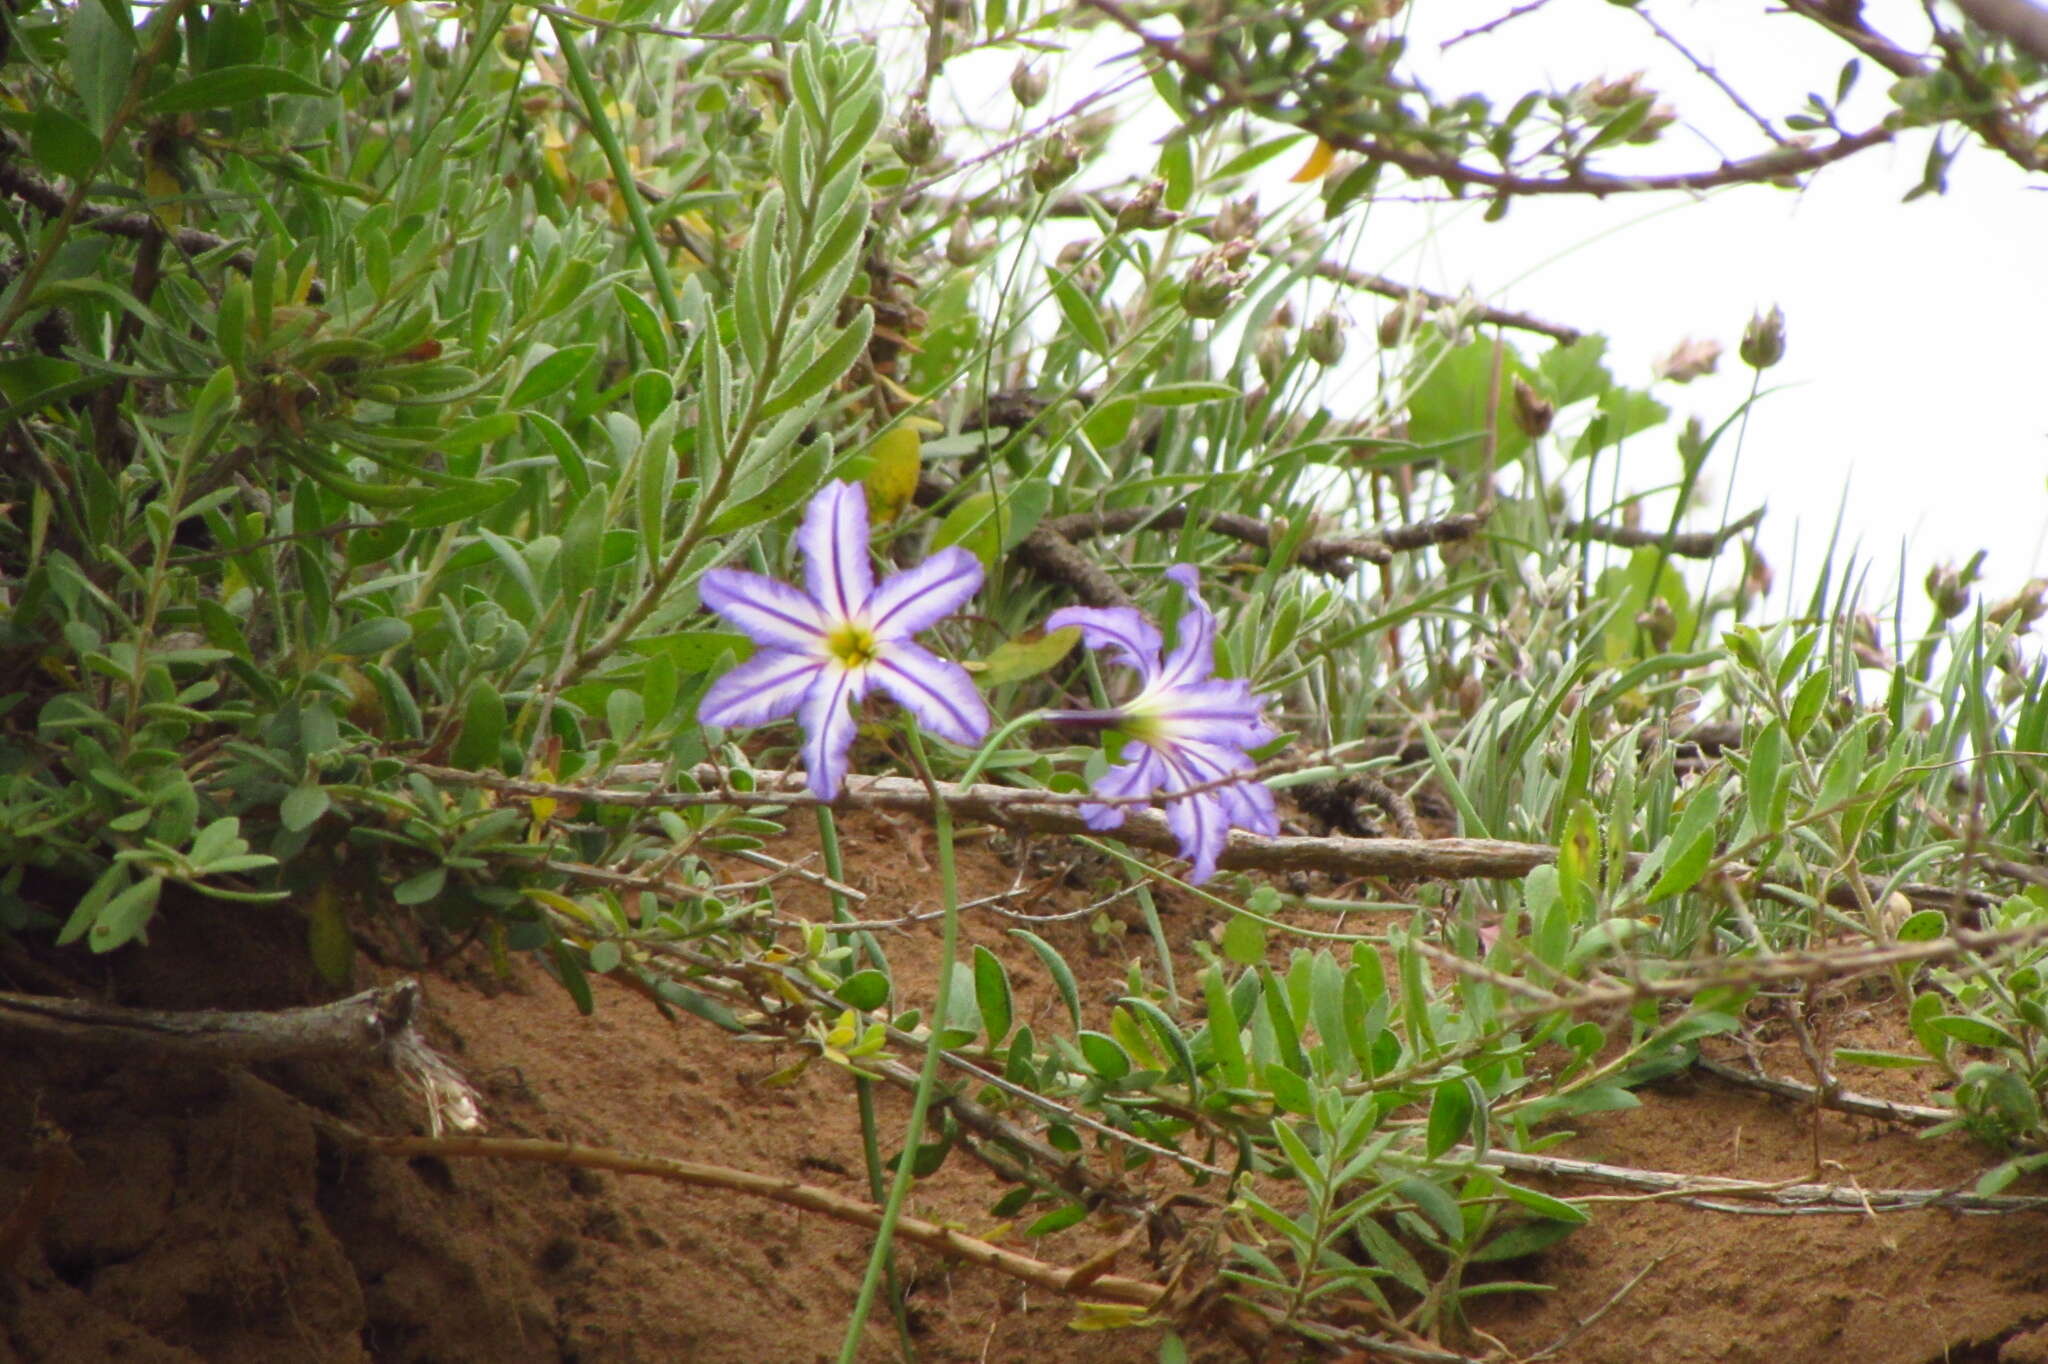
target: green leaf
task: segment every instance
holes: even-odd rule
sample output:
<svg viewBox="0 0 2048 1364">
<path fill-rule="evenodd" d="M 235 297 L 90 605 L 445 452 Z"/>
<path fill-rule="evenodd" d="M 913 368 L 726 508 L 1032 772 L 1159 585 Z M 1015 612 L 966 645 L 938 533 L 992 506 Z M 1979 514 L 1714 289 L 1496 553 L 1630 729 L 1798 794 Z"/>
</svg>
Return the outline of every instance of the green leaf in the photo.
<svg viewBox="0 0 2048 1364">
<path fill-rule="evenodd" d="M 1027 1237 L 1042 1237 L 1072 1226 L 1084 1220 L 1087 1215 L 1087 1208 L 1079 1203 L 1069 1203 L 1040 1217 L 1023 1231 Z"/>
<path fill-rule="evenodd" d="M 880 1009 L 887 1003 L 891 992 L 891 981 L 885 973 L 874 969 L 865 969 L 852 974 L 834 990 L 835 996 L 852 1008 L 864 1011 Z"/>
<path fill-rule="evenodd" d="M 1577 1230 L 1578 1223 L 1552 1220 L 1539 1220 L 1519 1223 L 1508 1228 L 1482 1246 L 1468 1258 L 1475 1263 L 1491 1263 L 1521 1258 L 1541 1252 Z"/>
<path fill-rule="evenodd" d="M 2021 1043 L 2013 1034 L 1983 1018 L 1971 1015 L 1944 1015 L 1931 1020 L 1931 1026 L 1940 1033 L 1969 1045 L 1988 1048 L 2008 1048 L 2016 1051 L 2021 1050 Z"/>
<path fill-rule="evenodd" d="M 308 783 L 295 788 L 285 796 L 279 807 L 280 822 L 288 831 L 299 832 L 312 826 L 332 805 L 329 793 L 319 785 Z"/>
<path fill-rule="evenodd" d="M 1035 676 L 1056 665 L 1069 654 L 1080 636 L 1079 626 L 1068 626 L 1045 634 L 1036 639 L 1015 638 L 1000 645 L 978 664 L 967 665 L 984 687 L 1000 686 Z"/>
<path fill-rule="evenodd" d="M 1934 1063 L 1929 1057 L 1855 1048 L 1835 1048 L 1832 1059 L 1838 1064 L 1883 1069 L 1918 1069 Z"/>
<path fill-rule="evenodd" d="M 1266 929 L 1263 923 L 1249 915 L 1235 914 L 1225 925 L 1221 946 L 1226 959 L 1236 964 L 1248 966 L 1264 961 L 1266 954 Z"/>
<path fill-rule="evenodd" d="M 1781 784 L 1785 737 L 1784 725 L 1775 718 L 1766 726 L 1753 745 L 1745 778 L 1749 819 L 1759 834 L 1776 833 L 1782 824 L 1784 803 Z"/>
<path fill-rule="evenodd" d="M 136 49 L 128 0 L 111 0 L 106 4 L 93 0 L 82 0 L 73 6 L 66 39 L 72 78 L 91 124 L 96 158 L 99 138 L 111 127 L 130 86 Z"/>
<path fill-rule="evenodd" d="M 349 657 L 364 657 L 383 653 L 406 643 L 412 638 L 412 626 L 404 620 L 390 615 L 360 621 L 343 631 L 330 646 L 331 653 Z"/>
<path fill-rule="evenodd" d="M 796 408 L 825 392 L 842 379 L 866 348 L 872 335 L 873 313 L 864 306 L 826 347 L 790 378 L 764 402 L 759 416 L 765 420 Z"/>
<path fill-rule="evenodd" d="M 1237 401 L 1244 395 L 1234 386 L 1218 382 L 1198 381 L 1181 381 L 1147 386 L 1129 395 L 1136 403 L 1146 406 L 1185 406 L 1217 401 Z"/>
<path fill-rule="evenodd" d="M 1463 1140 L 1472 1125 L 1474 1107 L 1464 1077 L 1454 1077 L 1439 1084 L 1434 1091 L 1427 1119 L 1426 1150 L 1431 1159 L 1436 1159 Z"/>
<path fill-rule="evenodd" d="M 1184 1033 L 1165 1011 L 1149 1000 L 1138 996 L 1126 995 L 1119 1001 L 1136 1015 L 1143 1018 L 1177 1062 L 1182 1078 L 1191 1085 L 1196 1082 L 1196 1068 L 1194 1056 Z"/>
<path fill-rule="evenodd" d="M 712 536 L 727 535 L 774 518 L 806 499 L 818 486 L 827 461 L 829 442 L 819 439 L 801 447 L 795 459 L 762 492 L 728 505 L 713 517 L 705 531 Z"/>
<path fill-rule="evenodd" d="M 506 724 L 506 715 L 503 701 L 489 682 L 480 678 L 471 683 L 464 702 L 461 731 L 450 753 L 450 761 L 455 767 L 473 771 L 496 766 L 500 760 L 500 747 Z"/>
<path fill-rule="evenodd" d="M 34 115 L 30 127 L 30 150 L 34 160 L 57 174 L 73 180 L 83 180 L 89 177 L 98 165 L 101 151 L 100 139 L 84 124 L 52 103 L 45 103 Z M 90 0 L 86 0 L 81 9 L 90 8 Z"/>
<path fill-rule="evenodd" d="M 153 874 L 144 877 L 116 896 L 102 908 L 87 939 L 93 953 L 103 953 L 121 947 L 141 934 L 159 901 L 163 884 L 162 875 Z"/>
<path fill-rule="evenodd" d="M 1131 1072 L 1131 1060 L 1113 1038 L 1100 1032 L 1080 1030 L 1075 1039 L 1081 1053 L 1090 1069 L 1103 1080 L 1113 1083 Z"/>
<path fill-rule="evenodd" d="M 327 97 L 333 92 L 282 67 L 243 64 L 205 72 L 177 84 L 144 102 L 143 111 L 151 116 L 216 109 L 275 94 Z"/>
<path fill-rule="evenodd" d="M 1908 943 L 1933 941 L 1946 935 L 1949 930 L 1949 923 L 1945 915 L 1939 910 L 1928 909 L 1917 912 L 1908 917 L 1897 929 L 1896 937 L 1899 942 Z"/>
<path fill-rule="evenodd" d="M 613 296 L 619 312 L 642 349 L 648 364 L 654 369 L 666 371 L 672 367 L 667 328 L 651 304 L 624 283 L 613 284 Z"/>
<path fill-rule="evenodd" d="M 412 503 L 404 516 L 405 523 L 415 529 L 428 529 L 447 525 L 477 517 L 517 493 L 521 487 L 516 479 L 495 477 L 442 488 Z"/>
<path fill-rule="evenodd" d="M 554 350 L 529 366 L 518 382 L 507 400 L 508 406 L 517 408 L 536 403 L 573 383 L 589 365 L 597 350 L 596 343 L 581 343 Z"/>
<path fill-rule="evenodd" d="M 1108 357 L 1112 348 L 1112 343 L 1094 304 L 1064 271 L 1057 267 L 1047 267 L 1055 299 L 1073 334 L 1086 349 L 1099 356 Z"/>
<path fill-rule="evenodd" d="M 1718 812 L 1721 787 L 1716 784 L 1695 790 L 1675 828 L 1664 845 L 1666 854 L 1662 872 L 1646 897 L 1647 904 L 1691 890 L 1705 872 L 1711 860 L 1715 844 L 1714 822 Z"/>
<path fill-rule="evenodd" d="M 976 945 L 973 956 L 974 990 L 988 1044 L 994 1048 L 1008 1035 L 1012 1018 L 1012 1002 L 1010 985 L 1002 962 L 984 946 Z"/>
<path fill-rule="evenodd" d="M 1409 438 L 1419 445 L 1443 448 L 1442 458 L 1455 465 L 1476 467 L 1486 446 L 1489 419 L 1493 425 L 1496 463 L 1505 466 L 1519 460 L 1530 440 L 1510 417 L 1515 380 L 1526 372 L 1510 347 L 1502 346 L 1496 380 L 1495 342 L 1483 339 L 1443 351 L 1432 359 L 1426 372 L 1409 396 Z"/>
<path fill-rule="evenodd" d="M 1081 1022 L 1081 1016 L 1078 987 L 1073 972 L 1054 948 L 1036 933 L 1026 929 L 1012 928 L 1007 932 L 1027 943 L 1039 957 L 1045 967 L 1068 1010 L 1073 1026 L 1078 1029 Z"/>
<path fill-rule="evenodd" d="M 1211 965 L 1203 974 L 1203 988 L 1208 1015 L 1207 1028 L 1213 1054 L 1227 1087 L 1242 1088 L 1248 1084 L 1250 1074 L 1240 1035 L 1240 1026 L 1231 1003 L 1230 992 L 1219 966 Z"/>
</svg>

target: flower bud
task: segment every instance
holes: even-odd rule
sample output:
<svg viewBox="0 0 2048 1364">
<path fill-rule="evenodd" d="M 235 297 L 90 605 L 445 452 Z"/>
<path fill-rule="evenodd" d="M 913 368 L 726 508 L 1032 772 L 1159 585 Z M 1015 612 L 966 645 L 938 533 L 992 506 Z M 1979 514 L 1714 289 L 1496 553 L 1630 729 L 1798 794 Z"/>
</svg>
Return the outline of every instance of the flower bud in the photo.
<svg viewBox="0 0 2048 1364">
<path fill-rule="evenodd" d="M 1548 433 L 1555 418 L 1555 404 L 1535 389 L 1518 375 L 1513 382 L 1513 416 L 1517 426 L 1524 434 L 1532 438 L 1538 438 Z"/>
<path fill-rule="evenodd" d="M 891 145 L 905 165 L 912 167 L 922 166 L 931 160 L 939 149 L 939 135 L 922 100 L 913 100 L 906 107 L 891 141 Z"/>
<path fill-rule="evenodd" d="M 1377 339 L 1383 349 L 1390 349 L 1405 342 L 1417 331 L 1425 312 L 1426 304 L 1421 295 L 1411 294 L 1383 316 L 1377 330 Z"/>
<path fill-rule="evenodd" d="M 1268 388 L 1278 387 L 1294 351 L 1286 330 L 1279 326 L 1268 326 L 1262 330 L 1254 349 L 1254 360 Z"/>
<path fill-rule="evenodd" d="M 1079 148 L 1072 138 L 1063 133 L 1057 133 L 1048 137 L 1041 143 L 1039 153 L 1029 169 L 1029 179 L 1034 190 L 1040 193 L 1047 193 L 1074 174 L 1079 166 Z"/>
<path fill-rule="evenodd" d="M 1261 222 L 1255 194 L 1240 200 L 1227 201 L 1214 217 L 1211 236 L 1218 242 L 1255 238 Z"/>
<path fill-rule="evenodd" d="M 1123 231 L 1162 229 L 1178 221 L 1184 215 L 1163 206 L 1164 180 L 1155 178 L 1142 187 L 1117 213 L 1116 226 Z"/>
<path fill-rule="evenodd" d="M 1785 346 L 1785 321 L 1781 308 L 1774 305 L 1768 314 L 1756 313 L 1746 328 L 1739 346 L 1739 354 L 1744 363 L 1760 371 L 1776 365 L 1783 357 Z"/>
<path fill-rule="evenodd" d="M 2036 578 L 2028 581 L 2015 596 L 1988 606 L 1985 612 L 1987 622 L 2002 627 L 2017 618 L 2016 633 L 2024 633 L 2048 611 L 2048 580 Z"/>
<path fill-rule="evenodd" d="M 964 214 L 955 218 L 945 249 L 947 262 L 959 268 L 975 264 L 986 256 L 995 244 L 994 239 L 975 239 L 970 234 L 968 217 Z"/>
<path fill-rule="evenodd" d="M 1044 71 L 1034 67 L 1026 60 L 1020 59 L 1011 73 L 1009 84 L 1014 98 L 1021 107 L 1028 109 L 1034 107 L 1042 101 L 1047 92 L 1049 81 Z"/>
<path fill-rule="evenodd" d="M 1715 372 L 1722 350 L 1720 343 L 1710 339 L 1687 338 L 1653 365 L 1653 374 L 1659 378 L 1682 384 Z"/>
<path fill-rule="evenodd" d="M 426 65 L 435 70 L 445 70 L 450 66 L 451 56 L 448 47 L 435 38 L 429 36 L 423 44 L 422 55 Z"/>
<path fill-rule="evenodd" d="M 1248 278 L 1247 272 L 1235 268 L 1228 246 L 1214 248 L 1201 254 L 1193 262 L 1182 288 L 1181 303 L 1186 312 L 1195 318 L 1212 319 L 1222 316 L 1235 300 L 1238 291 Z M 1242 253 L 1237 253 L 1236 260 L 1242 260 Z"/>
<path fill-rule="evenodd" d="M 1304 337 L 1304 347 L 1309 356 L 1322 368 L 1333 367 L 1341 361 L 1347 348 L 1346 327 L 1334 311 L 1326 311 L 1315 319 L 1307 328 Z"/>
<path fill-rule="evenodd" d="M 1653 648 L 1660 652 L 1667 651 L 1675 638 L 1677 621 L 1671 604 L 1661 596 L 1653 599 L 1646 610 L 1636 615 L 1635 624 L 1644 631 Z"/>
<path fill-rule="evenodd" d="M 403 52 L 378 50 L 369 53 L 356 68 L 367 92 L 373 96 L 387 95 L 400 87 L 406 78 L 406 58 Z"/>
<path fill-rule="evenodd" d="M 509 24 L 500 29 L 498 41 L 501 52 L 507 57 L 516 61 L 523 60 L 533 53 L 532 26 L 524 24 Z"/>
<path fill-rule="evenodd" d="M 1967 609 L 1970 598 L 1970 587 L 1976 581 L 1986 554 L 1981 550 L 1960 570 L 1946 564 L 1939 565 L 1929 571 L 1926 581 L 1926 590 L 1935 607 L 1940 620 L 1950 620 L 1960 615 Z"/>
</svg>

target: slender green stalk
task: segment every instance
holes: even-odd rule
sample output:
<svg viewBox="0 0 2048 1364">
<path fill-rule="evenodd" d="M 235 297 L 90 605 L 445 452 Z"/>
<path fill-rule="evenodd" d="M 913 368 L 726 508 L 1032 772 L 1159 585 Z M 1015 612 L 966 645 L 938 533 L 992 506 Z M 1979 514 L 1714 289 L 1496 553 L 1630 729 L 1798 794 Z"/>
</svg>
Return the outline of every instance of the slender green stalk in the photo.
<svg viewBox="0 0 2048 1364">
<path fill-rule="evenodd" d="M 938 852 L 943 912 L 941 942 L 932 1012 L 928 1019 L 926 1051 L 912 1103 L 904 1146 L 876 1234 L 874 1245 L 838 1358 L 840 1364 L 854 1364 L 863 1329 L 890 1258 L 891 1243 L 910 1185 L 941 1056 L 941 1039 L 948 1014 L 958 935 L 958 888 L 950 807 L 942 800 L 934 801 L 932 817 Z M 921 772 L 924 768 L 922 747 L 914 727 L 906 731 Z"/>
<path fill-rule="evenodd" d="M 672 329 L 680 336 L 686 319 L 666 258 L 660 246 L 637 188 L 632 165 L 604 110 L 601 96 L 590 76 L 588 66 L 575 41 L 575 26 L 565 21 L 559 12 L 550 11 L 549 18 L 572 84 L 612 172 L 616 193 L 626 206 L 635 241 L 649 271 Z"/>
</svg>

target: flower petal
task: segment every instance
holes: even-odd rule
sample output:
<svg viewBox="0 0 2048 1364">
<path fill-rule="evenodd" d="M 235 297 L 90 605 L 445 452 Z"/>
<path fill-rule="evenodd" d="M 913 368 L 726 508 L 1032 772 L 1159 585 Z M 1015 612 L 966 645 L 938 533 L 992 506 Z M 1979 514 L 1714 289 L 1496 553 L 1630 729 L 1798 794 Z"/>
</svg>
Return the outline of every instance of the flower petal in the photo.
<svg viewBox="0 0 2048 1364">
<path fill-rule="evenodd" d="M 1214 669 L 1214 643 L 1217 630 L 1216 618 L 1199 596 L 1196 570 L 1191 565 L 1181 564 L 1168 569 L 1165 576 L 1181 585 L 1186 591 L 1187 608 L 1180 620 L 1175 648 L 1158 673 L 1158 685 L 1177 688 L 1208 680 Z"/>
<path fill-rule="evenodd" d="M 766 648 L 721 677 L 708 690 L 699 705 L 698 716 L 701 723 L 731 727 L 755 727 L 796 713 L 807 691 L 827 665 L 816 657 Z"/>
<path fill-rule="evenodd" d="M 810 593 L 832 622 L 847 621 L 867 600 L 874 586 L 868 558 L 869 522 L 865 490 L 860 484 L 837 481 L 828 483 L 810 502 L 796 539 L 805 561 L 805 577 Z"/>
<path fill-rule="evenodd" d="M 817 602 L 790 585 L 759 574 L 733 569 L 714 569 L 705 574 L 699 586 L 701 601 L 761 646 L 785 652 L 822 654 L 826 628 Z"/>
<path fill-rule="evenodd" d="M 1133 608 L 1123 607 L 1100 608 L 1070 607 L 1053 612 L 1044 623 L 1048 632 L 1069 626 L 1080 627 L 1084 644 L 1089 648 L 1113 652 L 1134 668 L 1149 682 L 1157 671 L 1162 638 L 1158 629 Z"/>
<path fill-rule="evenodd" d="M 1166 799 L 1164 812 L 1169 827 L 1176 837 L 1181 855 L 1193 864 L 1187 880 L 1194 884 L 1205 882 L 1215 873 L 1217 858 L 1227 841 L 1228 829 L 1221 804 L 1211 792 L 1198 795 Z"/>
<path fill-rule="evenodd" d="M 970 746 L 979 743 L 989 729 L 989 711 L 966 671 L 958 665 L 942 659 L 904 638 L 886 642 L 868 667 L 875 680 L 927 729 L 953 742 Z"/>
<path fill-rule="evenodd" d="M 1139 755 L 1131 761 L 1112 765 L 1092 786 L 1094 794 L 1111 800 L 1123 800 L 1149 796 L 1169 779 L 1157 753 L 1143 745 L 1133 745 Z M 1088 827 L 1099 831 L 1117 828 L 1125 821 L 1128 805 L 1083 804 L 1079 811 Z"/>
<path fill-rule="evenodd" d="M 1261 715 L 1265 697 L 1253 694 L 1242 679 L 1209 679 L 1172 688 L 1160 687 L 1149 696 L 1147 710 L 1166 726 L 1176 741 L 1203 742 L 1240 749 L 1256 747 L 1271 741 L 1275 733 Z"/>
<path fill-rule="evenodd" d="M 862 682 L 854 670 L 824 666 L 801 702 L 800 720 L 806 735 L 803 750 L 809 789 L 822 800 L 832 800 L 840 793 L 848 768 L 848 754 L 858 727 L 849 703 L 859 698 Z"/>
<path fill-rule="evenodd" d="M 872 593 L 865 603 L 866 620 L 878 641 L 908 639 L 955 612 L 978 592 L 984 579 L 984 569 L 970 552 L 954 546 L 938 551 L 920 563 L 888 577 Z"/>
</svg>

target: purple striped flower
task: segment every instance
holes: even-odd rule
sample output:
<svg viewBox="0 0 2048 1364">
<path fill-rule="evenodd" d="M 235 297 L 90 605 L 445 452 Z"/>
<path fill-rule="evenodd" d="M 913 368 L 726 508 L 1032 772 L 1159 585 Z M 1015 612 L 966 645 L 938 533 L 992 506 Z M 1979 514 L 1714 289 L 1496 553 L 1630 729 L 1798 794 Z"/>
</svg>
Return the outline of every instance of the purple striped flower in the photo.
<svg viewBox="0 0 2048 1364">
<path fill-rule="evenodd" d="M 965 670 L 912 642 L 911 637 L 952 614 L 980 590 L 984 570 L 968 551 L 951 546 L 875 585 L 869 561 L 869 520 L 865 491 L 858 483 L 832 482 L 809 503 L 797 541 L 805 562 L 805 590 L 752 572 L 721 568 L 706 573 L 699 588 L 703 602 L 757 644 L 756 654 L 713 684 L 698 707 L 701 722 L 728 727 L 756 726 L 797 714 L 805 734 L 803 754 L 811 791 L 826 801 L 838 795 L 847 771 L 847 756 L 857 728 L 852 709 L 876 683 L 928 730 L 955 743 L 974 746 L 988 733 L 988 709 Z"/>
<path fill-rule="evenodd" d="M 1197 595 L 1197 573 L 1191 565 L 1176 565 L 1165 575 L 1185 588 L 1188 603 L 1175 648 L 1162 662 L 1160 631 L 1132 608 L 1065 608 L 1048 617 L 1046 629 L 1079 626 L 1086 646 L 1105 651 L 1137 671 L 1140 687 L 1134 698 L 1107 712 L 1057 712 L 1051 719 L 1115 726 L 1133 741 L 1093 789 L 1100 797 L 1120 799 L 1161 795 L 1166 819 L 1192 869 L 1189 880 L 1198 883 L 1211 877 L 1232 826 L 1269 836 L 1280 832 L 1272 791 L 1256 780 L 1218 781 L 1256 769 L 1248 751 L 1276 737 L 1260 712 L 1267 697 L 1253 693 L 1245 680 L 1213 678 L 1216 619 Z M 1092 829 L 1109 830 L 1123 824 L 1123 805 L 1083 805 L 1082 816 Z"/>
</svg>

